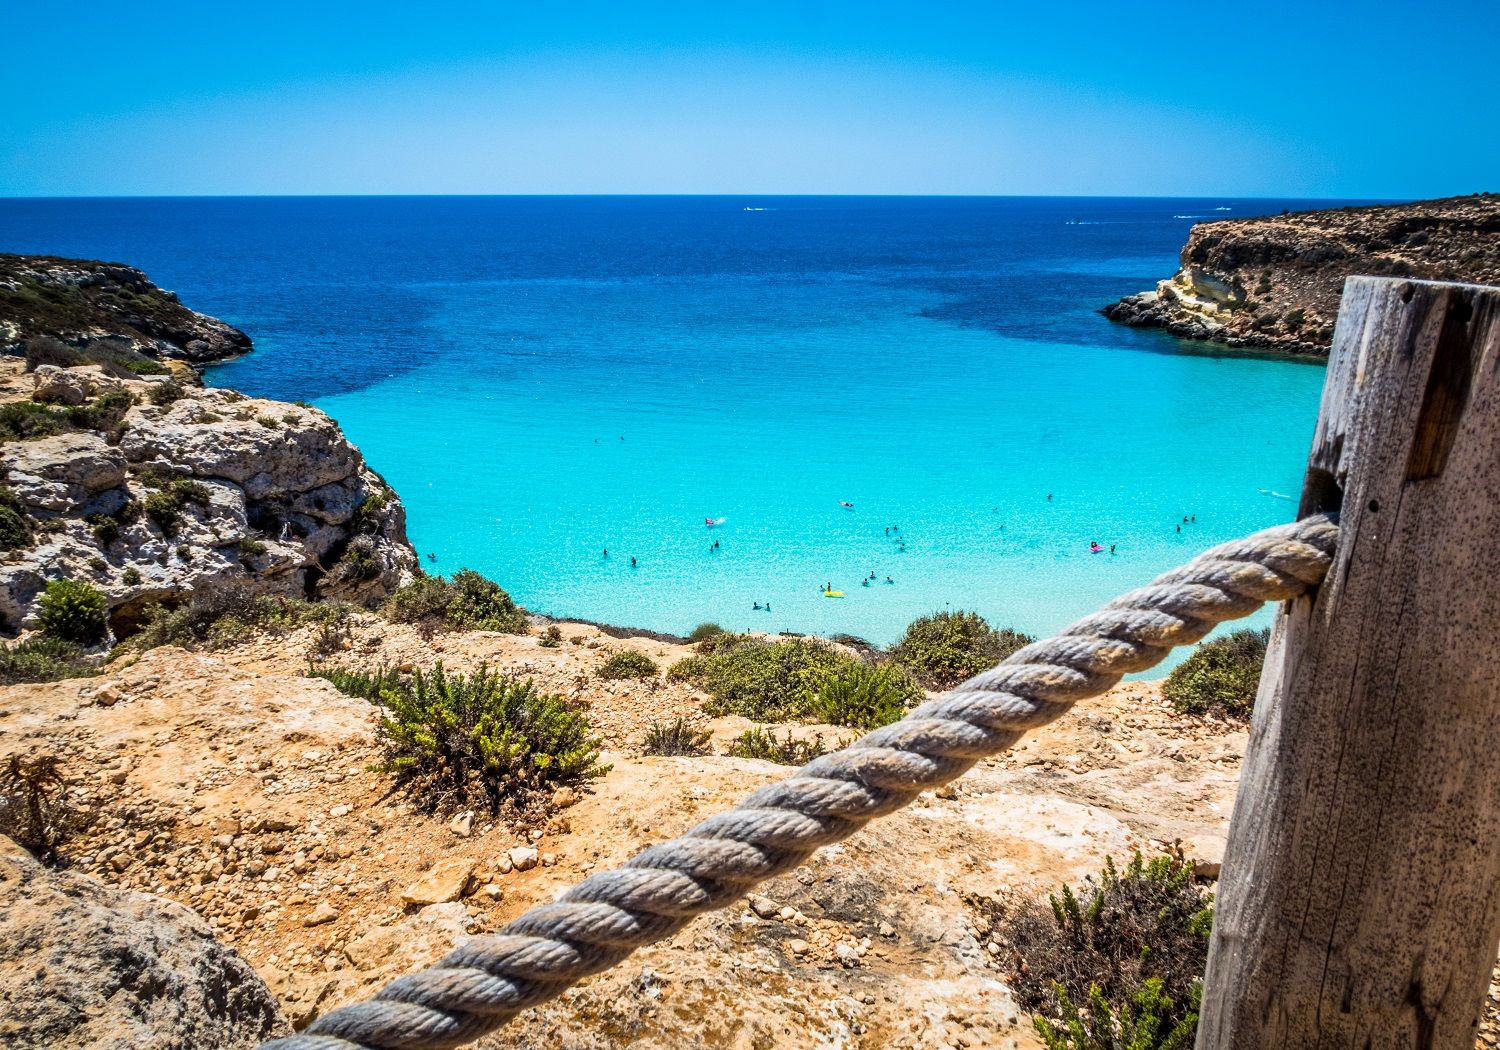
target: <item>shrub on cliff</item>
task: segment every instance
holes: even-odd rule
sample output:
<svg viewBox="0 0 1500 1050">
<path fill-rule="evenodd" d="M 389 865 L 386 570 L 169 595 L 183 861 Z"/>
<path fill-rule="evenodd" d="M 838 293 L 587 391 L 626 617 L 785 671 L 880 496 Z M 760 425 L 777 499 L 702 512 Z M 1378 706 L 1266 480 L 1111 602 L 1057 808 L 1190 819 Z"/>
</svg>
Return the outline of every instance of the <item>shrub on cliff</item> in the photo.
<svg viewBox="0 0 1500 1050">
<path fill-rule="evenodd" d="M 655 677 L 658 671 L 657 664 L 644 654 L 634 650 L 624 650 L 609 657 L 596 672 L 599 678 L 616 680 L 625 679 L 642 679 Z"/>
<path fill-rule="evenodd" d="M 978 613 L 945 611 L 917 619 L 910 624 L 900 642 L 890 650 L 892 658 L 907 667 L 929 688 L 946 689 L 996 664 L 1036 639 L 1010 629 L 994 630 Z"/>
<path fill-rule="evenodd" d="M 49 582 L 39 600 L 40 608 L 38 623 L 43 634 L 62 641 L 84 646 L 91 646 L 103 640 L 107 632 L 104 595 L 89 584 L 61 578 Z"/>
<path fill-rule="evenodd" d="M 725 630 L 717 624 L 711 623 L 703 623 L 694 628 L 688 637 L 689 642 L 695 644 L 703 643 L 717 638 L 726 634 Z"/>
<path fill-rule="evenodd" d="M 38 856 L 45 858 L 66 833 L 79 823 L 82 815 L 67 803 L 66 788 L 59 759 L 55 755 L 13 753 L 0 766 L 0 832 Z"/>
<path fill-rule="evenodd" d="M 537 692 L 530 680 L 522 681 L 480 669 L 468 677 L 446 675 L 440 661 L 428 675 L 418 671 L 408 677 L 385 673 L 360 679 L 328 677 L 336 686 L 355 695 L 379 694 L 371 698 L 384 709 L 377 731 L 386 756 L 381 771 L 394 773 L 425 813 L 479 803 L 516 821 L 544 811 L 555 788 L 604 776 L 612 767 L 598 763 L 602 741 L 591 737 L 587 717 L 569 708 L 564 697 Z"/>
<path fill-rule="evenodd" d="M 1269 630 L 1244 629 L 1199 645 L 1186 661 L 1174 668 L 1162 686 L 1162 695 L 1180 712 L 1189 714 L 1211 712 L 1239 717 L 1249 717 L 1253 709 L 1269 638 Z"/>
<path fill-rule="evenodd" d="M 223 647 L 237 643 L 260 631 L 279 633 L 308 624 L 337 629 L 348 619 L 354 608 L 345 602 L 310 602 L 255 593 L 241 584 L 197 591 L 188 604 L 170 608 L 159 605 L 152 609 L 146 625 L 123 644 L 142 651 L 165 645 Z"/>
<path fill-rule="evenodd" d="M 77 644 L 38 633 L 25 640 L 9 645 L 0 644 L 0 685 L 54 681 L 92 676 L 98 673 L 97 667 Z"/>
<path fill-rule="evenodd" d="M 27 440 L 51 436 L 71 429 L 66 412 L 30 401 L 13 401 L 0 406 L 0 441 Z"/>
<path fill-rule="evenodd" d="M 530 628 L 527 615 L 500 586 L 471 570 L 465 569 L 455 574 L 450 582 L 439 576 L 423 576 L 396 590 L 381 606 L 380 613 L 392 622 L 417 624 L 429 628 L 442 626 L 462 630 L 484 630 L 518 634 L 528 633 Z"/>
<path fill-rule="evenodd" d="M 756 759 L 792 766 L 800 766 L 825 753 L 822 737 L 817 735 L 812 742 L 796 740 L 788 729 L 784 739 L 778 739 L 773 731 L 757 727 L 744 732 L 731 743 L 726 753 L 732 757 Z"/>
<path fill-rule="evenodd" d="M 153 384 L 148 392 L 148 398 L 155 405 L 159 407 L 165 407 L 187 396 L 183 388 L 173 381 L 169 380 Z"/>
<path fill-rule="evenodd" d="M 1037 1014 L 1035 1025 L 1049 1047 L 1068 1047 L 1055 1023 L 1071 1027 L 1073 1004 L 1090 1002 L 1100 1036 L 1105 1026 L 1100 1004 L 1124 1021 L 1126 1011 L 1137 1028 L 1150 1016 L 1155 1019 L 1143 1047 L 1180 1045 L 1149 1040 L 1166 1039 L 1185 1024 L 1182 1046 L 1190 1046 L 1196 1022 L 1197 986 L 1203 973 L 1212 921 L 1212 896 L 1193 883 L 1193 865 L 1186 859 L 1162 856 L 1146 863 L 1138 852 L 1124 874 L 1117 871 L 1110 857 L 1098 879 L 1089 878 L 1076 894 L 1068 885 L 1044 902 L 1030 901 L 1008 914 L 993 899 L 971 898 L 977 930 L 1002 946 L 998 961 L 1009 964 L 1008 982 L 1021 1006 Z"/>
<path fill-rule="evenodd" d="M 0 485 L 0 550 L 8 551 L 24 548 L 31 545 L 33 538 L 32 528 L 24 507 L 9 486 Z"/>
<path fill-rule="evenodd" d="M 924 695 L 921 687 L 907 670 L 897 665 L 870 666 L 854 663 L 824 680 L 809 697 L 809 713 L 820 721 L 835 725 L 871 729 L 896 721 L 904 715 L 909 702 Z"/>
<path fill-rule="evenodd" d="M 692 729 L 686 723 L 684 717 L 680 717 L 670 725 L 654 724 L 647 731 L 643 744 L 643 753 L 647 755 L 668 756 L 694 756 L 707 754 L 712 737 L 711 732 Z"/>
<path fill-rule="evenodd" d="M 49 336 L 36 336 L 26 340 L 24 345 L 25 355 L 25 368 L 27 372 L 33 372 L 40 366 L 49 365 L 65 368 L 86 363 L 84 355 L 60 340 Z"/>
<path fill-rule="evenodd" d="M 668 671 L 668 679 L 689 682 L 711 694 L 703 708 L 712 717 L 734 714 L 765 722 L 781 721 L 802 716 L 810 712 L 811 700 L 826 680 L 856 665 L 856 661 L 816 639 L 799 638 L 770 642 L 728 634 L 713 638 L 713 651 L 678 662 Z"/>
</svg>

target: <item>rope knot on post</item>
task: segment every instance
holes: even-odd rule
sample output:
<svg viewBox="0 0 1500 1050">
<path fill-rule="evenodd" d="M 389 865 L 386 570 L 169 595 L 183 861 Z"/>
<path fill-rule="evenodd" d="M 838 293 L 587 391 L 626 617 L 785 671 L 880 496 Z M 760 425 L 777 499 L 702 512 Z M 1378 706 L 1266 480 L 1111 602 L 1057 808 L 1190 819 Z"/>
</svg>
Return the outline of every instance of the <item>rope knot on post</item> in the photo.
<svg viewBox="0 0 1500 1050">
<path fill-rule="evenodd" d="M 299 1035 L 266 1043 L 262 1050 L 436 1050 L 461 1045 L 499 1027 L 520 1012 L 556 996 L 574 982 L 620 963 L 636 949 L 678 932 L 698 915 L 733 904 L 758 883 L 795 869 L 819 847 L 845 839 L 871 820 L 902 809 L 920 794 L 958 778 L 979 760 L 1008 750 L 1025 733 L 1060 718 L 1076 703 L 1112 689 L 1124 675 L 1156 666 L 1175 647 L 1199 642 L 1220 622 L 1247 616 L 1266 602 L 1296 599 L 1323 580 L 1339 537 L 1335 515 L 1319 515 L 1216 547 L 1045 640 L 1026 646 L 996 666 L 839 751 L 819 757 L 786 779 L 755 791 L 735 808 L 707 819 L 674 840 L 646 849 L 619 869 L 591 875 L 550 904 L 533 908 L 498 933 L 468 942 L 428 969 L 396 980 L 367 1001 L 342 1007 L 321 1017 Z"/>
</svg>

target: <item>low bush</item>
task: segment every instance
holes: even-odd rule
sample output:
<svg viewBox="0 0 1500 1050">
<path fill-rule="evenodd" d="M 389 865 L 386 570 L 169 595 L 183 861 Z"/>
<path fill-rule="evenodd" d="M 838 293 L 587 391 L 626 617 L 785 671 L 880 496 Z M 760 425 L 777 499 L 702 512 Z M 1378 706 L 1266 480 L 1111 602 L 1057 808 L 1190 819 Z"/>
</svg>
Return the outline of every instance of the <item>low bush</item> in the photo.
<svg viewBox="0 0 1500 1050">
<path fill-rule="evenodd" d="M 90 525 L 94 537 L 101 547 L 107 548 L 117 540 L 121 533 L 121 523 L 116 517 L 100 513 L 88 515 L 85 519 L 86 523 Z"/>
<path fill-rule="evenodd" d="M 83 646 L 91 646 L 103 641 L 107 633 L 105 614 L 106 606 L 103 594 L 90 584 L 61 578 L 49 582 L 39 600 L 40 608 L 38 623 L 42 633 L 53 638 Z"/>
<path fill-rule="evenodd" d="M 746 731 L 733 741 L 726 752 L 729 756 L 762 760 L 784 765 L 801 766 L 826 752 L 821 735 L 816 736 L 811 743 L 793 738 L 789 729 L 784 740 L 778 740 L 774 732 L 757 727 Z"/>
<path fill-rule="evenodd" d="M 55 435 L 72 429 L 67 412 L 30 401 L 13 401 L 0 406 L 0 441 L 28 440 Z"/>
<path fill-rule="evenodd" d="M 519 607 L 503 589 L 477 572 L 465 569 L 455 574 L 450 582 L 439 576 L 423 576 L 396 590 L 381 606 L 380 613 L 393 622 L 466 630 L 475 629 L 517 634 L 529 633 L 530 626 L 526 611 Z"/>
<path fill-rule="evenodd" d="M 689 682 L 711 694 L 703 709 L 712 717 L 734 714 L 764 722 L 783 721 L 809 713 L 811 699 L 828 679 L 856 665 L 856 661 L 816 639 L 799 638 L 770 642 L 728 634 L 704 640 L 699 646 L 713 644 L 710 652 L 678 662 L 668 672 L 669 679 Z"/>
<path fill-rule="evenodd" d="M 135 404 L 135 397 L 127 391 L 114 391 L 102 395 L 85 404 L 68 408 L 67 413 L 69 423 L 80 429 L 112 433 L 117 431 L 125 414 Z"/>
<path fill-rule="evenodd" d="M 376 703 L 384 690 L 401 688 L 404 679 L 398 669 L 381 667 L 374 671 L 354 670 L 335 667 L 309 668 L 308 677 L 323 678 L 344 694 Z"/>
<path fill-rule="evenodd" d="M 694 756 L 707 754 L 712 736 L 711 732 L 695 730 L 687 726 L 684 718 L 680 717 L 671 725 L 655 724 L 648 729 L 643 746 L 643 753 L 647 755 L 672 756 Z"/>
<path fill-rule="evenodd" d="M 999 906 L 986 902 L 976 923 L 1009 953 L 1012 972 L 1007 980 L 1021 1006 L 1040 1015 L 1038 1029 L 1054 1031 L 1046 1019 L 1069 1026 L 1071 1004 L 1089 1002 L 1106 1004 L 1123 1020 L 1127 1012 L 1138 1027 L 1148 1015 L 1155 1018 L 1155 1031 L 1165 1037 L 1187 1021 L 1190 1044 L 1197 999 L 1196 985 L 1201 981 L 1212 922 L 1212 897 L 1192 882 L 1193 864 L 1179 857 L 1160 856 L 1146 864 L 1138 852 L 1124 873 L 1119 873 L 1110 858 L 1098 880 L 1089 879 L 1076 895 L 1068 885 L 1046 902 L 1029 901 L 1007 917 L 997 912 Z"/>
<path fill-rule="evenodd" d="M 35 634 L 25 640 L 9 645 L 0 645 L 0 685 L 56 681 L 66 679 L 94 676 L 98 673 L 97 666 L 77 644 L 41 634 Z"/>
<path fill-rule="evenodd" d="M 1269 630 L 1246 629 L 1201 644 L 1186 661 L 1174 668 L 1162 686 L 1162 694 L 1180 713 L 1191 714 L 1210 712 L 1248 719 L 1253 709 L 1269 638 Z"/>
<path fill-rule="evenodd" d="M 145 626 L 125 641 L 129 647 L 143 651 L 165 645 L 223 647 L 234 644 L 262 631 L 283 632 L 307 624 L 340 626 L 349 616 L 354 608 L 342 602 L 314 602 L 257 594 L 242 586 L 225 586 L 210 591 L 198 590 L 188 604 L 170 608 L 158 605 L 152 610 Z"/>
<path fill-rule="evenodd" d="M 142 473 L 140 480 L 148 487 L 153 487 L 158 490 L 147 495 L 141 506 L 146 516 L 158 526 L 164 536 L 170 537 L 175 535 L 181 524 L 181 510 L 185 505 L 194 504 L 205 509 L 210 505 L 212 491 L 206 484 L 187 478 L 162 479 L 151 473 Z"/>
<path fill-rule="evenodd" d="M 538 646 L 548 648 L 559 648 L 562 644 L 563 636 L 558 626 L 554 624 L 549 626 L 538 639 Z"/>
<path fill-rule="evenodd" d="M 1164 994 L 1161 978 L 1147 978 L 1127 1003 L 1114 1010 L 1095 985 L 1090 988 L 1088 1009 L 1082 1012 L 1059 985 L 1056 989 L 1061 1015 L 1060 1023 L 1041 1017 L 1033 1017 L 1033 1023 L 1047 1050 L 1175 1050 L 1187 1050 L 1194 1042 L 1202 987 L 1195 984 L 1187 1013 L 1174 1026 L 1168 1022 L 1178 1004 Z"/>
<path fill-rule="evenodd" d="M 440 662 L 429 675 L 418 671 L 406 678 L 383 671 L 357 678 L 346 671 L 342 679 L 325 674 L 340 689 L 375 700 L 385 710 L 377 731 L 386 756 L 380 770 L 394 774 L 425 813 L 483 802 L 494 813 L 518 822 L 544 812 L 555 788 L 604 776 L 612 766 L 598 764 L 602 741 L 590 736 L 590 726 L 583 713 L 569 709 L 564 697 L 537 692 L 530 680 L 521 681 L 480 669 L 468 677 L 446 675 Z"/>
<path fill-rule="evenodd" d="M 65 368 L 86 363 L 87 359 L 82 353 L 60 340 L 50 336 L 35 336 L 26 340 L 24 344 L 26 371 L 31 372 L 44 365 L 50 365 Z"/>
<path fill-rule="evenodd" d="M 598 677 L 613 680 L 654 678 L 658 671 L 657 664 L 644 654 L 634 650 L 624 650 L 611 656 L 597 670 Z"/>
<path fill-rule="evenodd" d="M 0 831 L 36 855 L 45 858 L 82 815 L 67 804 L 64 779 L 60 767 L 60 760 L 54 755 L 13 753 L 0 766 Z"/>
<path fill-rule="evenodd" d="M 25 548 L 31 545 L 33 538 L 32 525 L 26 514 L 24 507 L 9 486 L 0 485 L 0 550 L 6 551 Z"/>
<path fill-rule="evenodd" d="M 150 401 L 158 407 L 165 407 L 187 396 L 186 392 L 176 383 L 170 380 L 153 384 L 147 394 Z"/>
<path fill-rule="evenodd" d="M 725 630 L 717 624 L 711 623 L 703 623 L 694 628 L 688 637 L 688 642 L 696 644 L 725 635 Z"/>
<path fill-rule="evenodd" d="M 905 714 L 908 702 L 923 695 L 921 687 L 904 668 L 892 665 L 873 667 L 854 663 L 825 680 L 809 698 L 809 713 L 820 721 L 835 725 L 871 729 L 897 721 Z"/>
<path fill-rule="evenodd" d="M 1036 639 L 1010 629 L 994 630 L 978 613 L 945 611 L 917 619 L 908 626 L 902 639 L 890 652 L 893 659 L 907 667 L 929 688 L 946 689 L 996 664 Z"/>
</svg>

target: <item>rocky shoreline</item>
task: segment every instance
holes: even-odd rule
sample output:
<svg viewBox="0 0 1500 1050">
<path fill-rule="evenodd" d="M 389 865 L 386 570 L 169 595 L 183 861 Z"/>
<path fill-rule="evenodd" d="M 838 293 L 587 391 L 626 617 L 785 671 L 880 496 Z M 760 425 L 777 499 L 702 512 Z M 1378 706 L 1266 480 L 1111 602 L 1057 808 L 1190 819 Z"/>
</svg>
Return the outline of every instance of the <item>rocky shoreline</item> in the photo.
<svg viewBox="0 0 1500 1050">
<path fill-rule="evenodd" d="M 1478 194 L 1398 205 L 1359 207 L 1285 214 L 1252 219 L 1228 219 L 1194 225 L 1180 256 L 1181 270 L 1152 290 L 1128 296 L 1102 309 L 1105 316 L 1124 325 L 1160 328 L 1179 338 L 1218 343 L 1230 347 L 1322 356 L 1328 354 L 1345 277 L 1361 274 L 1500 285 L 1500 194 Z"/>
</svg>

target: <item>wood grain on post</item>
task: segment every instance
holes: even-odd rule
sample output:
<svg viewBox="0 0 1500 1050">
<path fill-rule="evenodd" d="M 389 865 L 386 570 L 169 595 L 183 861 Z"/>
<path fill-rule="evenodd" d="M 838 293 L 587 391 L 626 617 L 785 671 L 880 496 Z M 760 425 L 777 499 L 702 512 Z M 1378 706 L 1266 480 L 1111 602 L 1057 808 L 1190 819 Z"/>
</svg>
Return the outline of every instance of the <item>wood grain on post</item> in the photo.
<svg viewBox="0 0 1500 1050">
<path fill-rule="evenodd" d="M 1199 1050 L 1472 1048 L 1500 936 L 1500 288 L 1352 277 L 1346 285 L 1299 513 L 1340 510 L 1340 545 L 1328 577 L 1315 594 L 1282 607 L 1268 652 L 1224 862 L 1197 1043 Z"/>
</svg>

